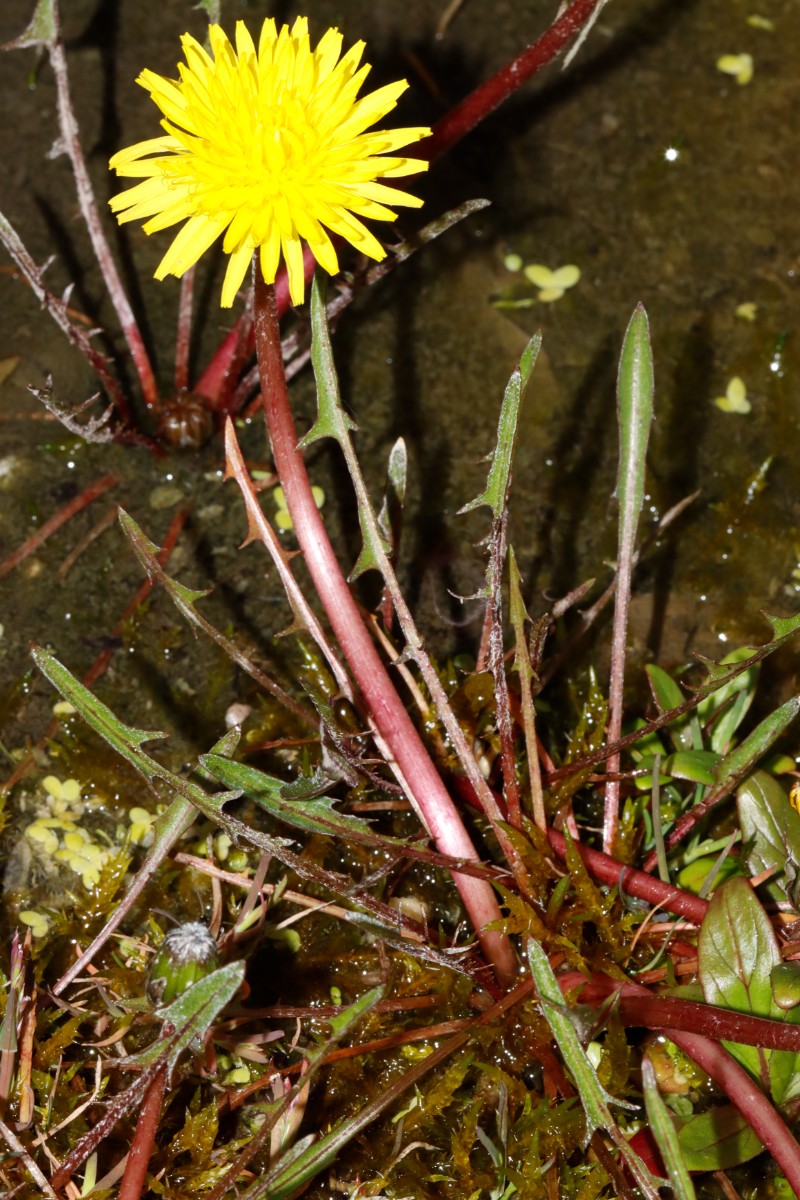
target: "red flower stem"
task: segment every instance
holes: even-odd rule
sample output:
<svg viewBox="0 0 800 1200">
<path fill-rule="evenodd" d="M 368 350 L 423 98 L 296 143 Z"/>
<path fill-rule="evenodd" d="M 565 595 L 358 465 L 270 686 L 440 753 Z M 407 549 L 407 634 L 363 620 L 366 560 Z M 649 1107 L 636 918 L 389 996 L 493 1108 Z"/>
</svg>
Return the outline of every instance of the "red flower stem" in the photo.
<svg viewBox="0 0 800 1200">
<path fill-rule="evenodd" d="M 255 287 L 254 328 L 264 407 L 274 459 L 300 548 L 339 645 L 367 705 L 378 732 L 388 748 L 409 793 L 439 850 L 456 858 L 478 861 L 478 856 L 452 800 L 392 682 L 363 621 L 335 555 L 312 494 L 291 411 L 283 368 L 278 313 L 274 287 L 265 283 L 257 264 L 254 271 Z M 503 934 L 482 927 L 500 918 L 500 910 L 489 882 L 454 872 L 453 877 L 485 953 L 494 968 L 499 981 L 508 984 L 516 973 L 516 961 L 510 942 Z"/>
<path fill-rule="evenodd" d="M 552 61 L 569 41 L 587 25 L 602 0 L 573 0 L 572 4 L 538 39 L 455 106 L 435 125 L 432 134 L 413 153 L 433 163 L 489 115 L 521 86 Z M 197 384 L 196 390 L 213 400 L 230 372 L 230 366 L 238 341 L 235 329 L 223 341 Z M 290 306 L 287 271 L 282 267 L 275 282 L 278 315 L 282 316 Z M 306 285 L 310 285 L 317 263 L 308 246 L 304 244 L 304 270 Z M 253 344 L 251 340 L 248 348 L 252 352 Z"/>
<path fill-rule="evenodd" d="M 194 286 L 195 278 L 195 267 L 190 267 L 181 278 L 175 351 L 174 378 L 174 386 L 176 397 L 187 391 L 189 386 L 189 364 Z"/>
<path fill-rule="evenodd" d="M 57 5 L 53 5 L 53 18 L 55 25 L 55 37 L 47 46 L 56 84 L 58 117 L 61 135 L 74 175 L 79 206 L 88 230 L 93 249 L 106 287 L 117 316 L 139 379 L 143 398 L 148 408 L 155 408 L 159 403 L 156 379 L 140 331 L 121 281 L 101 223 L 79 139 L 78 128 L 71 102 L 66 57 L 60 33 Z"/>
<path fill-rule="evenodd" d="M 644 871 L 629 867 L 606 854 L 589 848 L 576 841 L 575 846 L 589 872 L 602 883 L 620 886 L 620 890 L 636 898 L 661 906 L 697 925 L 701 924 L 708 907 L 708 902 L 686 891 L 665 883 Z M 566 857 L 566 844 L 563 835 L 554 829 L 548 829 L 547 834 L 551 846 L 562 860 Z"/>
<path fill-rule="evenodd" d="M 145 1095 L 141 1107 L 117 1200 L 139 1200 L 143 1192 L 147 1171 L 155 1141 L 167 1079 L 167 1069 L 165 1065 L 151 1082 Z"/>
</svg>

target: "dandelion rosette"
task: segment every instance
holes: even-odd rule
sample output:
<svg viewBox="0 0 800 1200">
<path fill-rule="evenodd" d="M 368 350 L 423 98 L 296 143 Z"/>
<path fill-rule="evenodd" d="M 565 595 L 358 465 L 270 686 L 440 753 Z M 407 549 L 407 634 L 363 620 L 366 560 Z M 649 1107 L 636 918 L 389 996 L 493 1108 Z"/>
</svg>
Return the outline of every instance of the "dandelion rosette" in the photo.
<svg viewBox="0 0 800 1200">
<path fill-rule="evenodd" d="M 365 43 L 359 41 L 341 58 L 342 35 L 330 28 L 312 51 L 306 18 L 298 17 L 291 27 L 264 20 L 257 49 L 243 22 L 236 23 L 235 49 L 219 25 L 209 25 L 210 54 L 189 34 L 181 38 L 186 63 L 180 63 L 177 83 L 146 69 L 138 79 L 164 115 L 164 136 L 140 142 L 115 154 L 109 164 L 120 176 L 143 180 L 109 201 L 120 222 L 143 219 L 147 234 L 184 222 L 155 272 L 156 278 L 183 275 L 220 236 L 229 259 L 222 291 L 222 306 L 231 306 L 257 248 L 265 281 L 274 282 L 282 258 L 286 264 L 292 301 L 298 305 L 304 298 L 303 242 L 307 242 L 317 262 L 332 275 L 338 271 L 337 253 L 327 231 L 336 234 L 376 261 L 386 252 L 361 219 L 394 221 L 389 204 L 420 207 L 420 199 L 380 182 L 426 170 L 425 160 L 395 156 L 393 152 L 430 134 L 426 127 L 370 130 L 394 108 L 407 83 L 399 81 L 357 98 L 370 67 L 360 63 Z"/>
</svg>

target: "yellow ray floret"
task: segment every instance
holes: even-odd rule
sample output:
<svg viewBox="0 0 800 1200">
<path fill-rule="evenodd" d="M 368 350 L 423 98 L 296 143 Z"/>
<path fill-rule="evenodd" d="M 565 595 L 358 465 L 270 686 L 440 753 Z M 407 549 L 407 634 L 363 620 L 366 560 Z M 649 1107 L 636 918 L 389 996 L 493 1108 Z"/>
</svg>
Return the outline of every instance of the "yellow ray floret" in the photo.
<svg viewBox="0 0 800 1200">
<path fill-rule="evenodd" d="M 243 21 L 236 24 L 235 49 L 219 26 L 209 26 L 210 55 L 190 34 L 181 38 L 186 63 L 178 64 L 180 79 L 174 82 L 145 69 L 138 79 L 162 112 L 165 135 L 138 143 L 114 155 L 109 165 L 122 177 L 142 180 L 109 202 L 120 222 L 142 219 L 147 234 L 184 222 L 158 267 L 155 277 L 182 276 L 219 237 L 229 258 L 222 291 L 222 306 L 231 306 L 256 250 L 266 282 L 273 283 L 282 259 L 287 265 L 292 303 L 300 304 L 304 296 L 303 242 L 307 243 L 318 263 L 331 274 L 338 270 L 337 254 L 329 234 L 337 235 L 377 261 L 386 253 L 362 220 L 394 221 L 396 214 L 387 205 L 419 207 L 420 199 L 379 182 L 426 170 L 427 162 L 393 153 L 431 133 L 424 127 L 365 132 L 393 109 L 407 85 L 403 80 L 357 98 L 370 67 L 359 66 L 364 44 L 360 41 L 341 57 L 342 36 L 330 28 L 312 51 L 306 18 L 298 17 L 290 28 L 265 19 L 256 47 Z"/>
</svg>

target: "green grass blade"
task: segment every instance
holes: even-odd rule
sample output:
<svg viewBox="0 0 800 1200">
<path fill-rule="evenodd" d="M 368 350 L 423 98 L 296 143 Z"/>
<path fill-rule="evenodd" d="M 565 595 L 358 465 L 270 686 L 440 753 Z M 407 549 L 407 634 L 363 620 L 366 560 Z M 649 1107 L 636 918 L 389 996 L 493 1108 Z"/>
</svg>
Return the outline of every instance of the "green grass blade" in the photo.
<svg viewBox="0 0 800 1200">
<path fill-rule="evenodd" d="M 563 996 L 546 954 L 539 943 L 531 938 L 528 943 L 528 959 L 543 1011 L 565 1063 L 571 1073 L 587 1118 L 587 1136 L 598 1129 L 605 1129 L 610 1135 L 643 1193 L 650 1200 L 659 1200 L 658 1190 L 655 1182 L 637 1154 L 632 1150 L 613 1117 L 609 1105 L 613 1104 L 629 1109 L 637 1107 L 609 1095 L 601 1085 L 595 1070 L 580 1042 L 575 1027 L 563 1010 Z"/>
<path fill-rule="evenodd" d="M 658 1090 L 654 1069 L 649 1059 L 646 1055 L 642 1061 L 642 1079 L 645 1104 L 649 1125 L 661 1153 L 676 1200 L 696 1200 L 696 1193 L 685 1163 L 677 1132 L 670 1113 Z"/>
<path fill-rule="evenodd" d="M 613 743 L 619 740 L 622 724 L 623 692 L 628 620 L 636 535 L 644 498 L 646 455 L 653 413 L 654 375 L 648 320 L 643 306 L 638 304 L 629 323 L 620 358 L 617 386 L 619 441 L 619 463 L 616 493 L 619 505 L 617 579 L 612 637 L 609 703 L 608 740 Z M 619 781 L 612 780 L 606 785 L 603 850 L 613 852 L 619 818 Z M 614 754 L 608 760 L 608 773 L 613 774 L 619 771 L 619 754 Z"/>
</svg>

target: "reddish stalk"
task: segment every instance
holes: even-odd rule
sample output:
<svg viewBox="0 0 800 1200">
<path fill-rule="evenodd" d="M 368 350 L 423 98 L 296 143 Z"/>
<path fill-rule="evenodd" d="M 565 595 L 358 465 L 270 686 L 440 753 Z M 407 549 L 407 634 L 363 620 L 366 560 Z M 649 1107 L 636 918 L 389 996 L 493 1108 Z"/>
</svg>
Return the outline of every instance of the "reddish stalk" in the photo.
<svg viewBox="0 0 800 1200">
<path fill-rule="evenodd" d="M 707 910 L 708 902 L 693 894 L 664 883 L 646 872 L 629 867 L 606 854 L 575 842 L 575 847 L 588 870 L 598 881 L 611 886 L 618 884 L 621 890 L 634 897 L 662 907 L 685 918 L 697 926 L 701 924 Z M 566 843 L 562 834 L 551 828 L 546 831 L 551 846 L 562 860 L 566 857 Z"/>
<path fill-rule="evenodd" d="M 298 439 L 290 407 L 283 368 L 275 288 L 265 283 L 259 269 L 255 269 L 255 335 L 264 406 L 274 459 L 301 551 L 340 647 L 358 685 L 380 736 L 394 757 L 393 764 L 439 850 L 453 857 L 478 862 L 478 857 L 451 798 L 399 696 L 376 649 L 338 563 L 314 499 L 302 455 L 297 448 Z M 500 981 L 508 984 L 516 973 L 515 955 L 508 938 L 483 927 L 500 918 L 500 910 L 489 883 L 454 872 L 453 877 L 482 946 Z"/>
<path fill-rule="evenodd" d="M 617 992 L 620 1017 L 624 1025 L 668 1030 L 670 1038 L 674 1030 L 696 1033 L 716 1041 L 724 1040 L 771 1049 L 800 1051 L 800 1027 L 789 1022 L 767 1018 L 666 995 L 653 994 L 646 988 L 598 974 L 588 979 L 578 971 L 559 975 L 559 983 L 565 993 L 581 986 L 580 1002 L 595 1005 Z"/>
<path fill-rule="evenodd" d="M 167 1069 L 165 1065 L 151 1082 L 145 1095 L 141 1108 L 118 1196 L 118 1200 L 138 1200 L 142 1194 L 157 1130 L 167 1079 Z"/>
<path fill-rule="evenodd" d="M 602 0 L 574 0 L 564 13 L 533 43 L 472 92 L 437 123 L 429 139 L 421 144 L 415 153 L 432 161 L 438 158 L 494 111 L 521 86 L 555 58 L 569 41 L 587 25 Z"/>
<path fill-rule="evenodd" d="M 575 847 L 591 875 L 600 882 L 611 886 L 620 885 L 622 891 L 631 896 L 658 905 L 698 925 L 702 923 L 707 907 L 707 901 L 681 889 L 664 883 L 646 872 L 630 867 L 606 854 L 589 848 L 576 840 Z M 465 801 L 480 809 L 481 805 L 470 780 L 463 776 L 454 776 L 450 783 Z M 563 834 L 550 827 L 546 832 L 551 847 L 562 860 L 566 858 L 566 846 Z"/>
<path fill-rule="evenodd" d="M 182 276 L 180 286 L 174 369 L 174 386 L 176 398 L 189 389 L 189 362 L 191 342 L 191 331 L 195 274 L 195 267 L 191 267 Z"/>
<path fill-rule="evenodd" d="M 667 1036 L 711 1077 L 740 1111 L 767 1150 L 772 1154 L 796 1195 L 800 1197 L 800 1146 L 780 1115 L 759 1087 L 719 1044 L 697 1034 L 671 1029 Z M 627 988 L 640 994 L 648 994 L 646 989 L 630 983 Z"/>
<path fill-rule="evenodd" d="M 660 1019 L 654 1027 L 663 1028 L 668 1037 L 691 1059 L 705 1071 L 740 1111 L 766 1149 L 772 1154 L 796 1195 L 800 1196 L 800 1146 L 778 1112 L 758 1086 L 718 1042 L 700 1034 L 662 1025 Z M 726 1013 L 712 1006 L 694 1005 L 673 1000 L 673 1016 L 682 1005 L 687 1009 L 708 1009 L 717 1023 L 715 1036 L 728 1037 L 734 1027 L 738 1036 L 731 1040 L 741 1040 L 742 1030 L 760 1020 L 761 1026 L 781 1024 L 734 1012 Z M 653 997 L 647 988 L 633 983 L 624 983 L 621 989 L 628 1015 L 635 1011 L 634 1002 L 651 1016 L 665 1012 L 668 998 Z M 559 983 L 568 990 L 587 980 L 579 972 L 572 972 L 559 977 Z M 604 982 L 595 977 L 588 984 L 589 988 L 598 987 L 608 992 L 618 989 L 619 982 L 609 980 L 607 990 Z M 774 1031 L 772 1044 L 777 1044 L 778 1033 Z M 736 1026 L 736 1020 L 746 1023 L 741 1027 Z M 763 1040 L 753 1044 L 767 1045 Z"/>
</svg>

